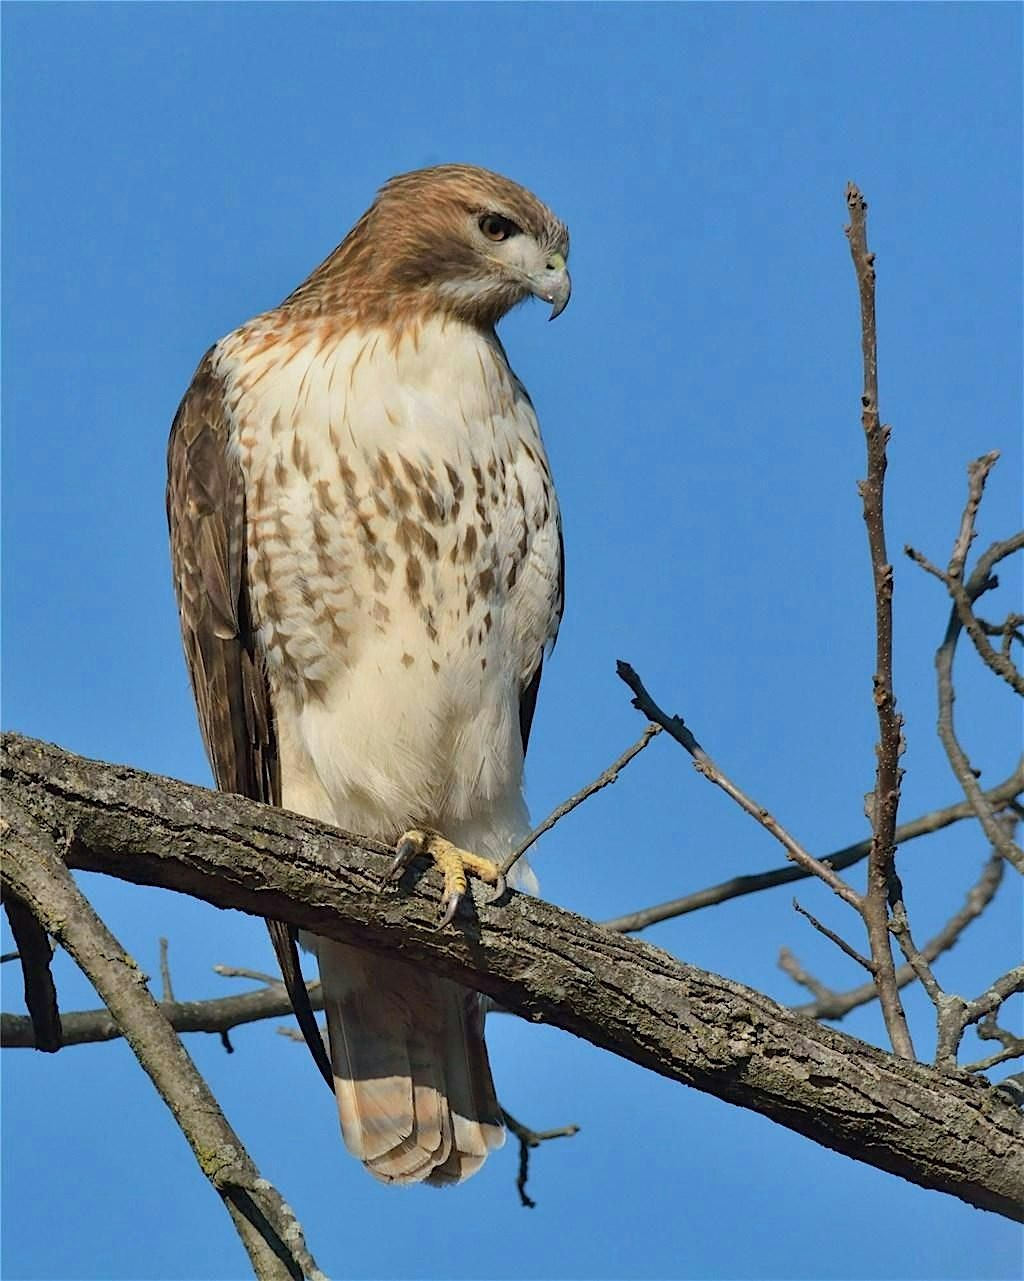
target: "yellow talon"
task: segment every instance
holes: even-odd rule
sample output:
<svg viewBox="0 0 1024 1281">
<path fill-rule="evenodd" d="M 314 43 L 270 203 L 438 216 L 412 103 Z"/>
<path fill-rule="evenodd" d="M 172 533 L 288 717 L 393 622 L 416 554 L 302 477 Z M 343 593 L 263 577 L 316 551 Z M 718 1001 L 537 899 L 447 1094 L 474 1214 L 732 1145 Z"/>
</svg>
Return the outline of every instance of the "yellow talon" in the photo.
<svg viewBox="0 0 1024 1281">
<path fill-rule="evenodd" d="M 455 846 L 433 829 L 410 829 L 400 838 L 396 846 L 396 856 L 389 870 L 388 880 L 397 880 L 417 855 L 424 855 L 432 860 L 442 874 L 444 882 L 443 913 L 438 928 L 442 928 L 451 922 L 468 887 L 467 877 L 471 875 L 498 887 L 496 897 L 500 897 L 505 888 L 505 879 L 496 862 Z"/>
</svg>

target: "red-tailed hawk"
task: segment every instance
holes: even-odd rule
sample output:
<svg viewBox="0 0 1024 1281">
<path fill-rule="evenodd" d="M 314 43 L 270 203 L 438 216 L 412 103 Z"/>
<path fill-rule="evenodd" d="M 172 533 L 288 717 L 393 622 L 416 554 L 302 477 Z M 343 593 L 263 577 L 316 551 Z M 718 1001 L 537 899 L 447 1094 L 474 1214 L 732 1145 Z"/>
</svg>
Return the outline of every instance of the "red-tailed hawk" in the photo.
<svg viewBox="0 0 1024 1281">
<path fill-rule="evenodd" d="M 168 517 L 182 632 L 203 734 L 218 786 L 389 842 L 400 842 L 398 866 L 419 850 L 433 854 L 446 872 L 446 921 L 457 906 L 463 868 L 493 879 L 493 867 L 529 830 L 522 790 L 523 763 L 546 649 L 556 637 L 563 599 L 562 541 L 555 493 L 531 400 L 511 369 L 493 327 L 509 309 L 532 293 L 562 311 L 570 295 L 567 229 L 529 191 L 488 170 L 452 164 L 392 178 L 343 242 L 284 302 L 221 339 L 204 357 L 176 415 L 169 445 Z M 301 986 L 293 935 L 275 922 L 270 929 L 306 1036 L 336 1094 L 346 1144 L 376 1177 L 387 1182 L 449 1184 L 467 1178 L 505 1137 L 484 1043 L 478 994 L 391 957 L 315 938 L 328 1023 L 329 1065 Z M 536 886 L 521 862 L 519 883 Z"/>
</svg>

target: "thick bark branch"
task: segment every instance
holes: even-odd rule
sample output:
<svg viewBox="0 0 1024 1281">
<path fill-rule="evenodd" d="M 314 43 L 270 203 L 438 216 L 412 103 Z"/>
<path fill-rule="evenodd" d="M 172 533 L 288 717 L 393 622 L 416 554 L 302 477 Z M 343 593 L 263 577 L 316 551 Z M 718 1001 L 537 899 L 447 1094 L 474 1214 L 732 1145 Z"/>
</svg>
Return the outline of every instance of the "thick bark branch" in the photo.
<svg viewBox="0 0 1024 1281">
<path fill-rule="evenodd" d="M 439 891 L 434 875 L 424 879 L 418 893 L 380 889 L 387 863 L 384 847 L 354 838 L 301 817 L 238 798 L 79 758 L 33 740 L 10 734 L 4 738 L 3 788 L 43 830 L 67 842 L 69 865 L 184 892 L 215 904 L 286 921 L 326 936 L 371 948 L 399 950 L 411 959 L 472 986 L 531 1019 L 548 1021 L 651 1070 L 762 1114 L 839 1152 L 1015 1219 L 1024 1220 L 1024 1117 L 994 1086 L 905 1061 L 790 1012 L 752 989 L 683 964 L 649 944 L 618 935 L 543 902 L 514 893 L 497 905 L 480 898 L 460 912 L 454 929 L 436 932 Z"/>
</svg>

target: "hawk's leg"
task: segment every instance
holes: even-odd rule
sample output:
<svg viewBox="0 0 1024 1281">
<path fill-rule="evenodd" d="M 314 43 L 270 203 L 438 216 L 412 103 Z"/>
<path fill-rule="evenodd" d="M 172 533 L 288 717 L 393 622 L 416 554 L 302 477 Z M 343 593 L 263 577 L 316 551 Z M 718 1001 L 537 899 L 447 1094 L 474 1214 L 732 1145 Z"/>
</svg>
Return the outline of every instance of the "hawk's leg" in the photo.
<svg viewBox="0 0 1024 1281">
<path fill-rule="evenodd" d="M 444 877 L 443 914 L 437 928 L 442 928 L 453 920 L 459 904 L 466 892 L 469 876 L 473 876 L 497 887 L 496 898 L 505 892 L 505 878 L 496 862 L 455 846 L 433 829 L 422 828 L 406 831 L 396 844 L 396 856 L 388 874 L 389 881 L 397 880 L 416 857 L 423 855 L 431 859 Z"/>
</svg>

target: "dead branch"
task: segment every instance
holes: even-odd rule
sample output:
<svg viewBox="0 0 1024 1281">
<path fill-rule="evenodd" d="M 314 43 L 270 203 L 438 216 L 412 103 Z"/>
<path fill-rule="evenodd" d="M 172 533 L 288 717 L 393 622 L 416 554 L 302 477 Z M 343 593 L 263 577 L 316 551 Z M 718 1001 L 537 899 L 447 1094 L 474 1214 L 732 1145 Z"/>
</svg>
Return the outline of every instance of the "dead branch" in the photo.
<svg viewBox="0 0 1024 1281">
<path fill-rule="evenodd" d="M 902 891 L 895 869 L 895 831 L 902 773 L 898 761 L 903 750 L 902 717 L 897 711 L 893 682 L 892 621 L 893 570 L 887 556 L 884 522 L 884 483 L 890 427 L 882 425 L 879 412 L 875 302 L 875 255 L 868 250 L 866 226 L 867 202 L 852 182 L 845 193 L 851 220 L 846 230 L 857 280 L 860 303 L 863 366 L 862 421 L 867 450 L 867 475 L 859 485 L 871 558 L 875 603 L 876 660 L 873 687 L 879 728 L 874 795 L 871 809 L 872 842 L 868 860 L 867 889 L 861 910 L 867 929 L 881 1007 L 893 1049 L 900 1057 L 914 1058 L 914 1051 L 895 976 L 889 931 L 889 909 L 902 902 Z"/>
<path fill-rule="evenodd" d="M 574 1124 L 544 1131 L 535 1131 L 516 1120 L 506 1109 L 502 1108 L 502 1114 L 507 1128 L 519 1142 L 519 1158 L 517 1180 L 516 1184 L 521 1204 L 524 1208 L 535 1208 L 536 1202 L 526 1193 L 526 1186 L 528 1181 L 530 1152 L 544 1142 L 563 1137 L 572 1137 L 579 1133 L 579 1126 Z"/>
<path fill-rule="evenodd" d="M 263 989 L 236 996 L 160 1004 L 163 1013 L 177 1032 L 223 1034 L 248 1023 L 291 1016 L 291 1006 L 279 977 L 245 967 L 213 966 L 215 972 L 226 977 L 248 978 L 265 985 Z M 676 899 L 602 922 L 606 929 L 624 933 L 636 932 L 660 922 L 745 895 L 808 878 L 812 873 L 790 865 L 729 880 Z M 63 1013 L 63 1045 L 74 1045 L 118 1039 L 121 1032 L 105 1008 Z M 874 982 L 840 993 L 819 984 L 821 1000 L 793 1008 L 810 1017 L 837 1020 L 876 997 Z M 970 803 L 966 801 L 930 812 L 896 828 L 897 843 L 905 843 L 975 815 Z M 30 1018 L 6 1013 L 0 1015 L 0 1045 L 4 1048 L 36 1048 Z M 996 813 L 1020 794 L 1024 786 L 1024 769 L 1019 768 L 1010 778 L 984 794 Z M 839 871 L 866 858 L 871 842 L 865 839 L 827 855 L 824 860 Z M 936 951 L 931 950 L 953 929 L 958 934 L 959 914 L 921 950 L 931 961 L 955 942 L 953 937 Z M 313 1010 L 322 1009 L 319 982 L 314 980 L 307 985 Z M 897 980 L 902 987 L 913 980 L 913 971 L 907 965 L 897 968 Z M 17 952 L 0 956 L 0 961 L 17 959 Z M 802 979 L 796 979 L 818 997 L 818 992 Z M 980 882 L 968 895 L 968 902 L 978 893 Z M 795 958 L 792 965 L 804 973 Z"/>
<path fill-rule="evenodd" d="M 594 780 L 582 788 L 557 807 L 526 836 L 522 843 L 503 860 L 500 870 L 502 875 L 506 875 L 520 858 L 526 853 L 539 838 L 554 827 L 559 821 L 592 795 L 615 782 L 621 772 L 649 743 L 661 730 L 660 726 L 650 723 L 638 740 L 621 754 L 615 761 Z"/>
<path fill-rule="evenodd" d="M 177 1001 L 173 1003 L 160 1003 L 161 1014 L 178 1033 L 208 1033 L 220 1035 L 240 1026 L 273 1018 L 291 1018 L 291 1004 L 283 985 L 278 985 L 234 996 L 196 1001 Z M 92 1010 L 67 1012 L 62 1015 L 63 1045 L 67 1046 L 116 1040 L 123 1033 L 106 1008 Z M 0 1045 L 4 1048 L 36 1048 L 31 1018 L 4 1012 L 0 1017 Z M 323 1008 L 319 984 L 310 984 L 310 1004 L 315 1011 Z"/>
<path fill-rule="evenodd" d="M 976 774 L 956 734 L 953 710 L 955 699 L 953 668 L 957 644 L 963 625 L 960 608 L 954 603 L 943 639 L 935 655 L 939 712 L 938 733 L 951 767 L 988 839 L 1017 870 L 1024 875 L 1024 853 L 1003 828 L 989 799 L 979 786 Z M 963 597 L 972 605 L 984 593 L 999 584 L 992 572 L 998 563 L 1024 548 L 1024 530 L 1006 539 L 995 542 L 980 556 L 971 575 L 963 586 Z M 968 466 L 968 496 L 951 560 L 962 576 L 963 568 L 959 560 L 973 536 L 973 522 L 986 478 L 998 455 L 988 454 Z M 947 577 L 909 544 L 904 550 L 910 558 L 945 582 Z"/>
<path fill-rule="evenodd" d="M 791 864 L 762 872 L 739 876 L 666 902 L 621 915 L 603 922 L 606 928 L 626 933 L 636 932 L 658 923 L 750 894 L 806 879 L 814 874 L 806 869 Z M 976 817 L 971 802 L 964 802 L 932 811 L 897 827 L 895 836 L 898 845 L 942 829 L 964 819 Z M 982 794 L 996 815 L 1024 791 L 1024 763 L 1006 781 Z M 862 861 L 870 853 L 870 838 L 844 847 L 825 856 L 822 860 L 838 872 Z"/>
<path fill-rule="evenodd" d="M 20 960 L 23 978 L 25 1004 L 29 1012 L 34 1047 L 45 1052 L 56 1052 L 62 1046 L 62 1029 L 56 991 L 51 971 L 52 947 L 48 936 L 31 911 L 12 891 L 4 894 L 4 907 L 17 950 L 9 956 Z"/>
<path fill-rule="evenodd" d="M 616 672 L 634 695 L 631 704 L 650 720 L 665 729 L 690 755 L 698 772 L 721 789 L 782 844 L 788 857 L 809 874 L 819 877 L 845 902 L 859 910 L 861 897 L 836 874 L 832 867 L 812 856 L 774 817 L 766 808 L 748 796 L 714 761 L 702 747 L 681 716 L 667 714 L 652 698 L 635 669 L 628 662 L 617 660 Z"/>
<path fill-rule="evenodd" d="M 161 1004 L 169 1004 L 174 1002 L 174 996 L 169 961 L 169 944 L 167 938 L 161 937 L 159 941 L 160 968 L 161 978 Z"/>
<path fill-rule="evenodd" d="M 966 1066 L 964 1070 L 971 1071 L 984 1071 L 991 1067 L 1015 1058 L 1024 1057 L 1024 1039 L 999 1026 L 993 1012 L 982 1017 L 976 1027 L 976 1035 L 983 1040 L 997 1040 L 1003 1046 L 1001 1050 L 981 1060 Z"/>
<path fill-rule="evenodd" d="M 2 779 L 5 805 L 17 800 L 29 820 L 48 836 L 68 834 L 68 865 L 184 892 L 211 903 L 281 920 L 362 947 L 400 951 L 409 959 L 475 988 L 528 1018 L 548 1021 L 651 1070 L 762 1114 L 834 1150 L 1015 1219 L 1024 1219 L 1024 1118 L 1008 1098 L 985 1081 L 904 1061 L 784 1009 L 756 991 L 678 962 L 660 950 L 523 895 L 511 894 L 499 905 L 477 899 L 460 913 L 455 930 L 435 931 L 440 887 L 433 872 L 422 878 L 418 893 L 381 890 L 391 851 L 289 813 L 120 767 L 97 764 L 14 734 L 3 737 Z"/>
<path fill-rule="evenodd" d="M 992 900 L 1002 880 L 1004 863 L 1000 855 L 994 854 L 986 861 L 978 880 L 968 892 L 963 906 L 921 949 L 921 955 L 930 963 L 954 946 L 968 925 L 979 917 Z M 781 968 L 816 998 L 813 1002 L 794 1007 L 797 1011 L 811 1017 L 838 1020 L 854 1009 L 866 1004 L 877 997 L 877 988 L 871 981 L 844 992 L 833 991 L 807 973 L 792 954 L 783 949 L 779 962 Z M 896 981 L 901 990 L 916 978 L 915 968 L 907 962 L 896 969 Z"/>
</svg>

